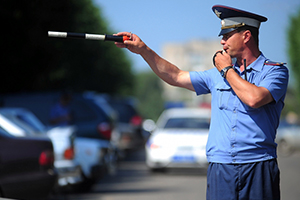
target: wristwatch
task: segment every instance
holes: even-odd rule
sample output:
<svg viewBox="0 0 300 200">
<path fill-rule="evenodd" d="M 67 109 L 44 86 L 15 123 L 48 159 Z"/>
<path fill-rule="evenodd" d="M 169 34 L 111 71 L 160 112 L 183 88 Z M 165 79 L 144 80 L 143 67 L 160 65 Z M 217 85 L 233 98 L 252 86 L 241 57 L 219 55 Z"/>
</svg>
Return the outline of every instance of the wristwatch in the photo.
<svg viewBox="0 0 300 200">
<path fill-rule="evenodd" d="M 226 77 L 227 72 L 230 68 L 234 68 L 232 66 L 228 66 L 224 68 L 220 71 L 221 76 L 224 78 Z"/>
</svg>

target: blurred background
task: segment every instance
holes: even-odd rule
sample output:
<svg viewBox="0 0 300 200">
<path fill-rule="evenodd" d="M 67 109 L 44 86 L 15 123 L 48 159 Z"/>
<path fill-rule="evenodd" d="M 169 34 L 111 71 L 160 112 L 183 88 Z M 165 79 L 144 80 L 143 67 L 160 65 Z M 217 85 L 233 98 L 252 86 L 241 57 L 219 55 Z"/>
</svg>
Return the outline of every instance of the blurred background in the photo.
<svg viewBox="0 0 300 200">
<path fill-rule="evenodd" d="M 213 67 L 210 59 L 215 51 L 221 49 L 220 40 L 217 36 L 220 29 L 220 21 L 211 10 L 212 5 L 223 3 L 219 1 L 211 2 L 191 1 L 187 3 L 181 0 L 171 1 L 153 1 L 149 2 L 130 0 L 125 3 L 116 0 L 108 1 L 97 0 L 59 1 L 32 1 L 26 2 L 15 0 L 9 1 L 1 0 L 2 33 L 1 42 L 3 51 L 2 70 L 3 76 L 0 81 L 6 87 L 1 87 L 1 94 L 38 91 L 49 91 L 65 89 L 76 91 L 83 91 L 90 90 L 109 94 L 128 95 L 136 97 L 142 105 L 138 108 L 146 118 L 156 119 L 163 109 L 166 101 L 184 101 L 184 103 L 198 103 L 207 99 L 195 100 L 195 95 L 189 93 L 187 99 L 183 99 L 168 87 L 163 84 L 150 72 L 148 67 L 141 57 L 115 47 L 113 43 L 109 42 L 48 38 L 47 34 L 48 30 L 89 33 L 110 34 L 122 31 L 131 31 L 137 34 L 152 48 L 165 58 L 187 70 L 200 70 Z M 226 1 L 226 5 L 248 10 L 268 17 L 268 21 L 261 24 L 260 39 L 260 47 L 265 56 L 274 61 L 285 62 L 291 71 L 291 79 L 283 117 L 290 111 L 299 112 L 298 76 L 299 72 L 297 59 L 299 40 L 298 35 L 299 1 L 293 0 L 283 1 L 279 0 L 273 1 L 267 0 L 261 1 L 255 0 L 250 3 L 231 1 Z"/>
<path fill-rule="evenodd" d="M 30 113 L 21 116 L 21 111 L 9 110 L 10 116 L 14 116 L 34 126 L 34 130 L 42 128 L 43 135 L 48 135 L 54 145 L 53 153 L 57 153 L 58 139 L 52 130 L 63 132 L 53 128 L 62 127 L 51 122 L 51 108 L 60 101 L 64 94 L 70 95 L 67 110 L 72 116 L 66 124 L 67 132 L 65 138 L 69 141 L 65 148 L 69 154 L 67 160 L 74 160 L 72 169 L 68 166 L 73 179 L 62 179 L 56 184 L 56 193 L 62 186 L 83 183 L 87 187 L 82 189 L 87 192 L 104 174 L 116 174 L 116 163 L 124 159 L 132 150 L 143 149 L 151 131 L 143 126 L 144 122 L 151 119 L 150 127 L 156 121 L 164 110 L 175 107 L 193 107 L 210 108 L 210 95 L 197 96 L 189 91 L 169 86 L 157 78 L 140 56 L 131 53 L 125 49 L 119 49 L 111 42 L 53 38 L 48 38 L 47 31 L 57 31 L 102 34 L 111 34 L 123 31 L 133 32 L 139 36 L 146 44 L 160 55 L 184 70 L 204 70 L 213 68 L 212 57 L 216 51 L 222 49 L 218 35 L 221 24 L 211 9 L 213 5 L 220 4 L 250 11 L 267 17 L 268 21 L 261 24 L 260 33 L 260 49 L 266 57 L 273 61 L 286 63 L 290 71 L 290 80 L 284 108 L 281 118 L 281 127 L 277 141 L 280 146 L 281 155 L 287 156 L 300 147 L 299 133 L 300 91 L 300 66 L 299 62 L 300 48 L 300 2 L 296 0 L 254 0 L 250 2 L 230 0 L 226 1 L 190 1 L 176 0 L 170 1 L 108 0 L 73 0 L 59 1 L 31 0 L 27 1 L 17 0 L 1 0 L 0 5 L 0 13 L 2 25 L 0 42 L 2 51 L 0 89 L 0 103 L 3 108 L 21 107 Z M 0 127 L 17 137 L 38 134 L 33 131 L 13 133 L 16 129 L 8 128 L 0 122 Z M 59 165 L 53 161 L 53 169 L 60 178 Z M 93 155 L 89 167 L 85 161 L 87 155 Z M 2 110 L 0 116 L 7 117 L 8 110 Z M 6 193 L 0 188 L 0 196 Z M 38 119 L 32 120 L 31 113 Z M 74 177 L 76 171 L 76 182 Z"/>
</svg>

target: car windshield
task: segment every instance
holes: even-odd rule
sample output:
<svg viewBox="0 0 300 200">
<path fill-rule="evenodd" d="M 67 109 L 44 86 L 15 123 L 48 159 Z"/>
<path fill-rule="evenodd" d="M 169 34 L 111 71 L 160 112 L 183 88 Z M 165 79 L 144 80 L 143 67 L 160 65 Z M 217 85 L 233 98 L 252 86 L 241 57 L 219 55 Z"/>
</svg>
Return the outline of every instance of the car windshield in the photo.
<svg viewBox="0 0 300 200">
<path fill-rule="evenodd" d="M 3 115 L 17 125 L 23 128 L 25 128 L 24 126 L 25 124 L 31 127 L 34 131 L 41 132 L 45 131 L 45 128 L 43 124 L 34 116 L 31 116 L 33 115 L 26 113 L 28 114 L 18 113 L 13 115 L 8 113 L 3 113 Z"/>
<path fill-rule="evenodd" d="M 135 115 L 137 114 L 133 107 L 132 106 L 120 103 L 112 103 L 112 107 L 118 112 L 118 119 L 120 122 L 129 123 L 130 119 Z"/>
<path fill-rule="evenodd" d="M 45 129 L 44 125 L 33 116 L 29 115 L 26 115 L 18 114 L 17 113 L 16 118 L 22 122 L 26 123 L 27 124 L 32 127 L 35 131 L 41 132 L 45 131 Z"/>
<path fill-rule="evenodd" d="M 164 127 L 165 129 L 176 128 L 193 129 L 209 129 L 209 125 L 210 125 L 209 119 L 199 118 L 172 118 L 170 119 L 169 119 Z"/>
</svg>

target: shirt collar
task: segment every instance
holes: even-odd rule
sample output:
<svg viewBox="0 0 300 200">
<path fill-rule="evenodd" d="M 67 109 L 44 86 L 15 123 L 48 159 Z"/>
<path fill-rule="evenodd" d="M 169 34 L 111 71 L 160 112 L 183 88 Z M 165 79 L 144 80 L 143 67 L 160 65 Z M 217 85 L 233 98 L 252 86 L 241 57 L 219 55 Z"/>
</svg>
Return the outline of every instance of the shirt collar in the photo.
<svg viewBox="0 0 300 200">
<path fill-rule="evenodd" d="M 248 66 L 247 65 L 247 70 L 251 69 L 251 68 L 257 71 L 261 71 L 263 67 L 266 60 L 267 60 L 265 56 L 264 56 L 262 52 L 259 57 L 253 62 Z M 237 65 L 237 61 L 234 66 L 234 68 L 239 69 L 239 66 Z"/>
</svg>

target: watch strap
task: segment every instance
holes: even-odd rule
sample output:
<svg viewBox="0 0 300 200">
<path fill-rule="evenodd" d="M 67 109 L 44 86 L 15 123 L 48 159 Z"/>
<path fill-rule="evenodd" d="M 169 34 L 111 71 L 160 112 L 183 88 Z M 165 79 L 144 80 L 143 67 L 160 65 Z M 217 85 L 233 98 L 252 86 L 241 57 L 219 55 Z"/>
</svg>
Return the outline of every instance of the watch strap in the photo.
<svg viewBox="0 0 300 200">
<path fill-rule="evenodd" d="M 228 66 L 224 68 L 221 70 L 221 75 L 224 79 L 225 78 L 228 71 L 228 70 L 232 68 L 233 70 L 233 66 Z"/>
</svg>

